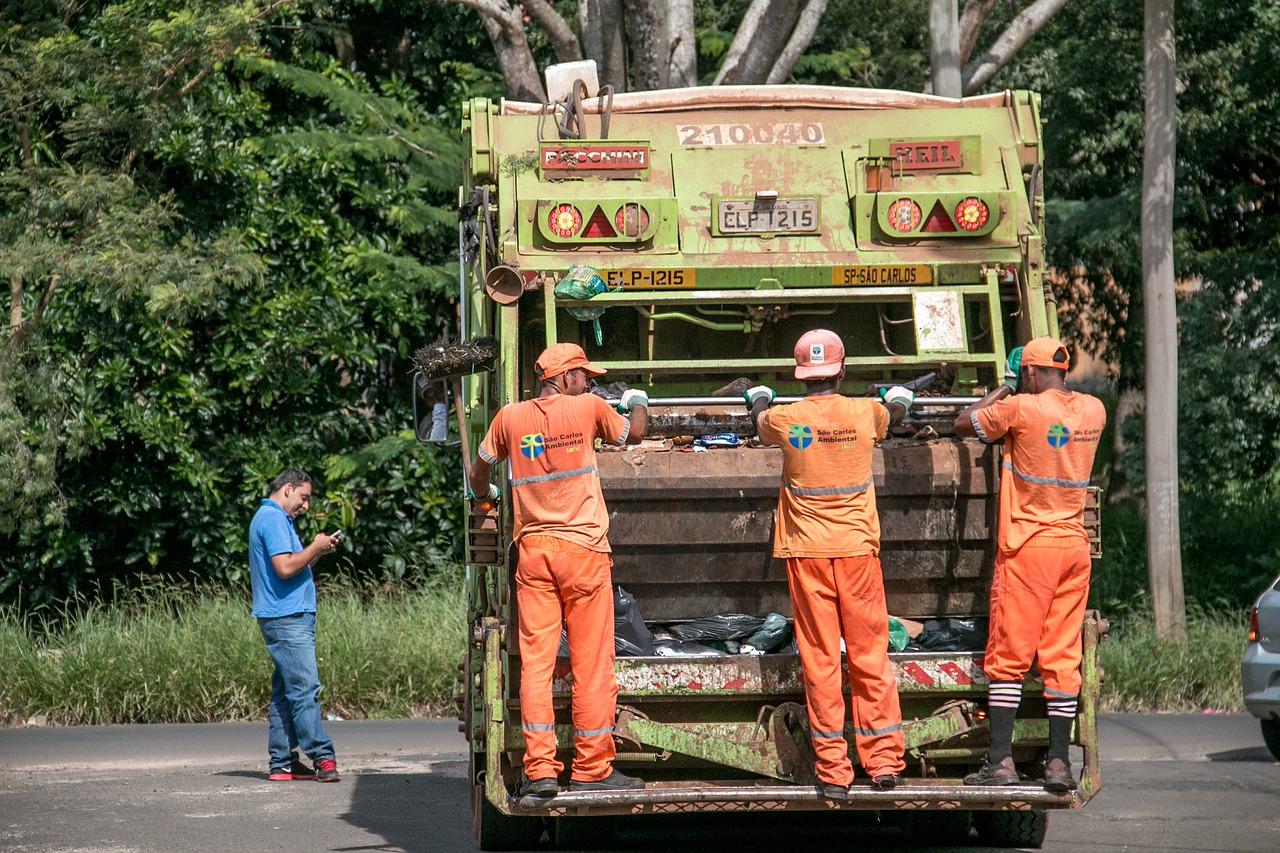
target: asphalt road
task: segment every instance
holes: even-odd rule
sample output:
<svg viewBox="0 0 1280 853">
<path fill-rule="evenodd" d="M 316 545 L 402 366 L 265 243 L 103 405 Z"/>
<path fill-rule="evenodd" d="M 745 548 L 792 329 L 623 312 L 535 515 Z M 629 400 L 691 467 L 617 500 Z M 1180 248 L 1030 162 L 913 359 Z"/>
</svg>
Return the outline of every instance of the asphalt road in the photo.
<svg viewBox="0 0 1280 853">
<path fill-rule="evenodd" d="M 265 723 L 24 729 L 0 729 L 0 851 L 7 853 L 212 853 L 397 851 L 431 853 L 472 850 L 464 744 L 453 720 L 339 721 L 330 725 L 344 779 L 339 784 L 272 783 L 265 780 Z M 1082 810 L 1052 812 L 1045 851 L 1204 851 L 1208 853 L 1280 852 L 1280 769 L 1263 746 L 1256 720 L 1243 715 L 1108 715 L 1101 720 L 1103 791 Z M 761 820 L 647 820 L 620 836 L 627 848 L 654 851 L 703 850 L 776 853 L 819 846 L 832 849 L 937 850 L 945 848 L 905 848 L 895 831 L 869 822 L 835 824 L 807 819 L 784 822 L 767 815 Z"/>
</svg>

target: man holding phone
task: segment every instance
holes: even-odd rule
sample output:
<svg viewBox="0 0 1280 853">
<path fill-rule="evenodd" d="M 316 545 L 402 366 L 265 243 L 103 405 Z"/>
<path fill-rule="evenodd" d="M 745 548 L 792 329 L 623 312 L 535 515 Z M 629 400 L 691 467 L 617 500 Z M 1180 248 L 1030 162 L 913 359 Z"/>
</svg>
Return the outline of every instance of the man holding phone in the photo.
<svg viewBox="0 0 1280 853">
<path fill-rule="evenodd" d="M 315 648 L 316 590 L 311 567 L 323 556 L 335 548 L 343 534 L 318 534 L 303 548 L 293 521 L 308 509 L 313 486 L 311 478 L 301 469 L 287 468 L 269 484 L 269 496 L 262 501 L 250 525 L 248 538 L 253 610 L 274 666 L 269 713 L 269 779 L 273 781 L 307 780 L 339 782 L 333 742 L 323 728 L 318 696 L 320 686 Z M 298 747 L 314 762 L 314 769 L 306 765 L 295 752 Z"/>
</svg>

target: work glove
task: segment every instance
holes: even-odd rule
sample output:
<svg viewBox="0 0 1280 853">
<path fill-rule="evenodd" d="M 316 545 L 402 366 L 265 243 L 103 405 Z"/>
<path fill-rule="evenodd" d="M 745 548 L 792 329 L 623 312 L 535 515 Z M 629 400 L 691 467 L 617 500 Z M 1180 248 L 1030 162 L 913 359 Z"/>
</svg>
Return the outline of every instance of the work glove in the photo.
<svg viewBox="0 0 1280 853">
<path fill-rule="evenodd" d="M 636 389 L 627 389 L 621 396 L 618 406 L 618 411 L 625 414 L 629 412 L 632 406 L 637 405 L 646 408 L 648 407 L 648 398 L 646 392 Z"/>
<path fill-rule="evenodd" d="M 1009 387 L 1012 391 L 1016 392 L 1019 380 L 1021 360 L 1023 350 L 1023 346 L 1017 346 L 1009 352 L 1006 362 L 1006 368 L 1003 380 L 1003 384 Z"/>
<path fill-rule="evenodd" d="M 908 389 L 902 386 L 893 386 L 884 392 L 882 398 L 885 405 L 896 403 L 900 404 L 906 409 L 910 409 L 915 397 L 914 393 Z"/>
<path fill-rule="evenodd" d="M 773 389 L 766 386 L 760 385 L 748 389 L 743 395 L 743 397 L 749 407 L 753 408 L 758 400 L 763 399 L 768 403 L 772 403 L 776 395 Z"/>
<path fill-rule="evenodd" d="M 496 484 L 490 483 L 487 493 L 482 496 L 476 494 L 470 488 L 466 491 L 469 498 L 480 500 L 497 500 L 501 495 L 501 490 Z"/>
</svg>

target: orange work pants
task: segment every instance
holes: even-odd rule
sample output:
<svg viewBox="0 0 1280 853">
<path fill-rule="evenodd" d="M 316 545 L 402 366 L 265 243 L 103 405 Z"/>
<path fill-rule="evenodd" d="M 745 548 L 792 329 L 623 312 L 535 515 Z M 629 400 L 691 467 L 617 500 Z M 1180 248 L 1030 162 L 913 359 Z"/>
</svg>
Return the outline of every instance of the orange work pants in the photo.
<svg viewBox="0 0 1280 853">
<path fill-rule="evenodd" d="M 1088 542 L 1080 537 L 1033 536 L 1017 552 L 997 554 L 994 566 L 984 670 L 991 681 L 1022 681 L 1036 659 L 1047 696 L 1077 697 L 1081 686 L 1081 629 L 1088 592 L 1091 567 Z"/>
<path fill-rule="evenodd" d="M 859 761 L 870 776 L 899 773 L 905 769 L 902 723 L 895 677 L 888 656 L 888 618 L 879 556 L 870 555 L 840 558 L 798 557 L 785 560 L 818 776 L 825 783 L 849 786 L 854 776 L 844 732 L 845 708 L 842 692 L 840 638 L 846 642 L 855 744 Z"/>
<path fill-rule="evenodd" d="M 566 624 L 572 673 L 571 716 L 574 729 L 574 754 L 570 778 L 582 781 L 599 781 L 611 773 L 615 750 L 613 740 L 617 686 L 614 668 L 614 615 L 610 556 L 552 536 L 530 536 L 520 539 L 515 577 L 519 628 L 521 720 L 526 749 L 523 763 L 527 779 L 556 777 L 564 767 L 556 758 L 555 716 L 552 701 L 552 680 L 562 624 Z"/>
</svg>

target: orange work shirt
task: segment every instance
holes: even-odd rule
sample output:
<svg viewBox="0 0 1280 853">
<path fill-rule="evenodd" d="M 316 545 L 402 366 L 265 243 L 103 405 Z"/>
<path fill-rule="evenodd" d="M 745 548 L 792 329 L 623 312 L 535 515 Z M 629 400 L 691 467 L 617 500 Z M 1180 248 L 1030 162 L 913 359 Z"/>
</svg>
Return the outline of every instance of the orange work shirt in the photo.
<svg viewBox="0 0 1280 853">
<path fill-rule="evenodd" d="M 987 444 L 1005 438 L 1005 449 L 999 499 L 998 544 L 1002 552 L 1014 553 L 1034 535 L 1042 533 L 1058 536 L 1087 538 L 1083 525 L 1083 509 L 1093 463 L 1106 416 L 1103 404 L 1094 396 L 1068 391 L 1050 390 L 1035 394 L 1021 394 L 1005 398 L 971 413 L 971 421 L 979 438 Z"/>
<path fill-rule="evenodd" d="M 620 445 L 625 442 L 630 424 L 601 398 L 591 394 L 571 396 L 558 394 L 506 405 L 496 414 L 478 452 L 491 465 L 507 459 L 514 520 L 514 540 L 526 535 L 547 535 L 574 542 L 596 552 L 610 552 L 607 536 L 608 518 L 598 477 L 594 447 L 595 438 Z"/>
<path fill-rule="evenodd" d="M 846 398 L 836 394 L 809 395 L 797 403 L 772 407 L 760 416 L 758 434 L 763 442 L 780 445 L 783 455 L 783 478 L 776 511 L 773 552 L 776 557 L 841 557 L 877 554 L 880 546 L 880 530 L 872 472 L 872 446 L 883 438 L 889 425 L 889 413 L 879 401 Z"/>
</svg>

